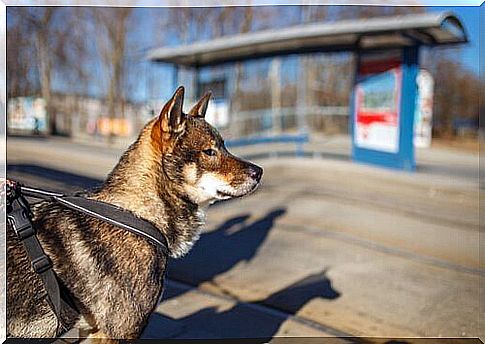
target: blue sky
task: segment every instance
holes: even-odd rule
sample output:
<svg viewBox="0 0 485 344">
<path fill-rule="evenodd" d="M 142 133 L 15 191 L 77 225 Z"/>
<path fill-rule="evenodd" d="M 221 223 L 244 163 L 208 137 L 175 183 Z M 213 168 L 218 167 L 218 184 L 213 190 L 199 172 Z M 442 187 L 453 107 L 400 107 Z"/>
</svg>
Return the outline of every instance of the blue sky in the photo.
<svg viewBox="0 0 485 344">
<path fill-rule="evenodd" d="M 136 42 L 138 47 L 145 48 L 140 50 L 135 48 L 131 54 L 130 65 L 138 70 L 136 77 L 139 81 L 131 94 L 135 100 L 143 101 L 152 97 L 168 97 L 173 90 L 172 83 L 173 75 L 171 69 L 165 66 L 149 67 L 144 61 L 139 60 L 146 48 L 156 46 L 154 35 L 148 34 L 141 35 L 134 33 L 136 35 L 130 38 Z M 472 6 L 445 6 L 427 7 L 427 11 L 452 11 L 458 16 L 464 25 L 469 37 L 470 43 L 457 49 L 457 59 L 462 62 L 465 67 L 477 75 L 479 74 L 479 60 L 480 14 L 484 20 L 485 4 L 480 7 Z M 135 11 L 133 21 L 137 27 L 137 32 L 150 33 L 153 20 L 163 20 L 162 16 L 146 14 L 153 13 L 153 9 L 147 8 Z M 290 79 L 295 79 L 297 72 L 297 60 L 294 58 L 288 58 L 283 69 L 288 72 L 283 77 Z M 252 70 L 259 70 L 259 72 L 265 72 L 261 68 L 267 68 L 267 61 L 255 63 L 250 63 Z M 91 87 L 90 93 L 95 94 L 102 93 L 102 85 L 98 84 Z M 441 0 L 439 4 L 456 4 L 458 1 L 445 0 Z M 438 2 L 435 0 L 420 1 L 422 4 L 431 5 Z M 477 0 L 462 0 L 461 4 L 470 4 L 477 3 Z M 101 73 L 102 65 L 93 65 L 93 69 L 97 72 Z M 164 42 L 169 45 L 178 44 L 175 40 L 169 39 Z M 57 80 L 57 84 L 62 88 L 63 81 Z M 482 44 L 483 51 L 485 44 Z M 283 2 L 279 1 L 277 3 L 281 4 Z M 148 92 L 150 88 L 152 92 Z"/>
</svg>

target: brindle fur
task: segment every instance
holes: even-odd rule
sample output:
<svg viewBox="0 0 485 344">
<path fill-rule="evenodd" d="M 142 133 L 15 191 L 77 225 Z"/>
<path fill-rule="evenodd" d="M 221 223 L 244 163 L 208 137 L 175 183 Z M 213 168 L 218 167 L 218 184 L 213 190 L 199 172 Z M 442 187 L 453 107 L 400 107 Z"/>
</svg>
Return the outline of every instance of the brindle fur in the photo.
<svg viewBox="0 0 485 344">
<path fill-rule="evenodd" d="M 158 116 L 146 125 L 137 139 L 123 155 L 101 188 L 84 196 L 120 206 L 153 223 L 167 238 L 172 257 L 179 257 L 187 253 L 199 236 L 204 222 L 206 206 L 216 200 L 242 196 L 254 190 L 258 184 L 262 174 L 261 168 L 228 154 L 219 133 L 204 120 L 210 93 L 203 97 L 187 115 L 182 112 L 184 90 L 180 87 Z M 136 338 L 141 334 L 163 291 L 163 277 L 168 259 L 143 238 L 121 229 L 50 202 L 39 202 L 32 207 L 39 240 L 53 263 L 55 271 L 71 293 L 81 314 L 63 314 L 63 323 L 66 328 L 80 327 L 91 336 L 124 339 Z M 9 228 L 7 232 L 7 330 L 10 337 L 53 337 L 59 335 L 56 331 L 57 321 L 46 300 L 46 294 L 41 281 L 33 271 L 22 245 Z M 213 149 L 217 156 L 208 155 L 207 149 Z M 217 184 L 211 184 L 215 177 Z"/>
</svg>

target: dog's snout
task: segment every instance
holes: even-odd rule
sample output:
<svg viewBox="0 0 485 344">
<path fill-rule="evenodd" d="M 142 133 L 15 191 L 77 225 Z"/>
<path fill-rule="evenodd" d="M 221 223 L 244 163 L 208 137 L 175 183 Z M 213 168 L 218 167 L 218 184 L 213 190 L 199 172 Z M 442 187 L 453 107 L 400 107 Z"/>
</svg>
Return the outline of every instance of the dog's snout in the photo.
<svg viewBox="0 0 485 344">
<path fill-rule="evenodd" d="M 249 170 L 249 174 L 252 179 L 259 181 L 261 178 L 263 173 L 263 169 L 261 167 L 254 165 L 252 165 Z"/>
</svg>

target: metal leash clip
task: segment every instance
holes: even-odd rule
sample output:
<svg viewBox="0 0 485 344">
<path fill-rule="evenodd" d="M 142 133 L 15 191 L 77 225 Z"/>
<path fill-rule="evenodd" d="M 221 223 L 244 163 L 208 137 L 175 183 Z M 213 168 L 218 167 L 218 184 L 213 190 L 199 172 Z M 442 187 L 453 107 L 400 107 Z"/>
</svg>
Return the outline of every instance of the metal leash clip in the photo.
<svg viewBox="0 0 485 344">
<path fill-rule="evenodd" d="M 35 231 L 31 222 L 31 211 L 27 202 L 21 194 L 21 184 L 7 179 L 6 184 L 7 220 L 14 230 L 19 239 L 23 240 L 35 234 Z M 14 208 L 15 203 L 19 206 Z"/>
</svg>

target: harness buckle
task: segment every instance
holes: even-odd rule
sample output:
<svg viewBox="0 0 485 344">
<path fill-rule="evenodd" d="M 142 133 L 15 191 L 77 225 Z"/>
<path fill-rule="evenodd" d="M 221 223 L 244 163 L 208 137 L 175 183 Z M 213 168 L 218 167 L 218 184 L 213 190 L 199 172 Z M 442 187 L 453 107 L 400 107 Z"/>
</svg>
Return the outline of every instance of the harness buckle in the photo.
<svg viewBox="0 0 485 344">
<path fill-rule="evenodd" d="M 14 230 L 14 231 L 20 240 L 23 240 L 35 234 L 35 231 L 29 218 L 23 208 L 18 208 L 8 215 L 8 221 Z"/>
<path fill-rule="evenodd" d="M 34 270 L 37 274 L 41 274 L 48 270 L 52 268 L 52 263 L 48 256 L 44 255 L 42 255 L 32 261 L 32 266 Z"/>
</svg>

